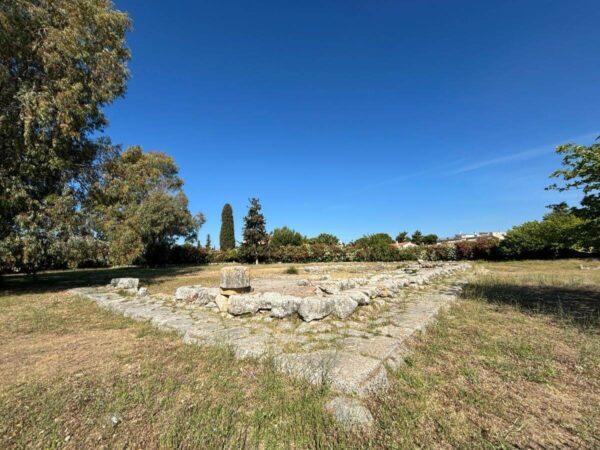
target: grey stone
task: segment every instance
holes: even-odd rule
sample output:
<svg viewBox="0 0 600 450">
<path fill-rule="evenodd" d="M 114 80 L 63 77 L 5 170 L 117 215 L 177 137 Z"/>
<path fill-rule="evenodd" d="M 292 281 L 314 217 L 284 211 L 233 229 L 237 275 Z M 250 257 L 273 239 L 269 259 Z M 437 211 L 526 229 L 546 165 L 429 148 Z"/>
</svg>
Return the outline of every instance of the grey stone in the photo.
<svg viewBox="0 0 600 450">
<path fill-rule="evenodd" d="M 303 320 L 308 322 L 324 318 L 333 312 L 334 302 L 331 298 L 325 297 L 307 297 L 301 299 L 298 308 L 298 313 Z"/>
<path fill-rule="evenodd" d="M 215 302 L 216 298 L 221 295 L 219 288 L 202 288 L 198 290 L 198 295 L 195 302 L 201 305 L 206 305 L 212 302 Z"/>
<path fill-rule="evenodd" d="M 387 389 L 388 385 L 386 370 L 382 363 L 375 359 L 352 353 L 329 351 L 317 351 L 307 354 L 283 354 L 275 358 L 276 365 L 283 371 L 293 376 L 305 379 L 314 384 L 329 383 L 333 389 L 341 392 L 363 396 L 376 392 Z"/>
<path fill-rule="evenodd" d="M 316 288 L 317 294 L 330 295 L 338 293 L 339 293 L 340 289 L 339 290 L 339 285 L 335 284 L 319 284 Z"/>
<path fill-rule="evenodd" d="M 332 298 L 334 303 L 333 309 L 333 313 L 336 317 L 340 319 L 344 319 L 351 315 L 358 306 L 357 302 L 348 296 L 344 295 L 339 295 Z"/>
<path fill-rule="evenodd" d="M 233 295 L 229 297 L 229 304 L 227 310 L 230 314 L 235 315 L 251 314 L 255 313 L 260 309 L 261 305 L 261 299 L 259 296 L 247 295 Z"/>
<path fill-rule="evenodd" d="M 229 303 L 229 298 L 225 296 L 218 294 L 220 295 L 216 296 L 214 301 L 216 305 L 220 312 L 226 312 L 228 311 Z"/>
<path fill-rule="evenodd" d="M 357 305 L 368 305 L 370 302 L 370 296 L 365 293 L 365 292 L 357 290 L 349 290 L 343 293 L 353 300 L 359 304 Z"/>
<path fill-rule="evenodd" d="M 177 288 L 175 292 L 175 300 L 182 301 L 194 301 L 198 298 L 200 290 L 203 289 L 201 285 L 194 285 L 192 286 L 182 286 Z"/>
<path fill-rule="evenodd" d="M 137 294 L 138 296 L 143 297 L 147 297 L 149 294 L 148 290 L 146 287 L 142 287 L 138 289 Z"/>
<path fill-rule="evenodd" d="M 348 290 L 356 287 L 356 283 L 355 281 L 351 279 L 346 279 L 348 280 L 342 280 L 338 282 L 339 291 L 340 290 Z"/>
<path fill-rule="evenodd" d="M 338 423 L 348 430 L 364 430 L 372 427 L 374 420 L 370 411 L 356 399 L 344 397 L 336 397 L 326 404 L 325 407 L 326 411 L 330 413 Z"/>
<path fill-rule="evenodd" d="M 269 302 L 270 310 L 270 316 L 277 318 L 283 318 L 291 315 L 297 312 L 299 305 L 301 301 L 301 298 L 287 295 L 283 295 L 277 294 L 277 296 L 271 297 Z"/>
<path fill-rule="evenodd" d="M 347 338 L 342 341 L 343 350 L 357 353 L 384 361 L 396 354 L 401 345 L 401 341 L 394 338 L 383 336 L 372 336 L 367 339 L 354 337 Z"/>
<path fill-rule="evenodd" d="M 139 280 L 138 278 L 115 278 L 111 280 L 110 285 L 117 289 L 133 289 L 138 290 Z"/>
<path fill-rule="evenodd" d="M 236 357 L 240 359 L 255 358 L 261 358 L 269 354 L 280 353 L 272 347 L 273 342 L 272 339 L 265 335 L 250 335 L 250 336 L 235 340 L 232 344 L 233 349 Z"/>
<path fill-rule="evenodd" d="M 242 290 L 250 288 L 250 282 L 249 269 L 245 267 L 241 266 L 233 266 L 231 267 L 225 267 L 221 269 L 221 280 L 220 285 L 221 289 L 228 290 Z"/>
</svg>

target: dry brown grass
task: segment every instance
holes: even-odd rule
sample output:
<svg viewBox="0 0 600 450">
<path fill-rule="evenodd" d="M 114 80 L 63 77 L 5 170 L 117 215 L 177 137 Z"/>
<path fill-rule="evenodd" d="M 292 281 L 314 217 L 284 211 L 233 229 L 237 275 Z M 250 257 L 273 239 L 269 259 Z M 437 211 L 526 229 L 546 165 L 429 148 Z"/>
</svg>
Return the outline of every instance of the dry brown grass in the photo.
<svg viewBox="0 0 600 450">
<path fill-rule="evenodd" d="M 591 266 L 598 263 L 571 261 L 532 262 L 484 264 L 491 272 L 479 277 L 466 288 L 465 297 L 413 344 L 414 351 L 406 366 L 390 374 L 391 389 L 380 397 L 368 400 L 377 422 L 370 434 L 350 435 L 338 428 L 323 411 L 322 406 L 332 395 L 328 390 L 293 381 L 275 372 L 269 364 L 236 361 L 228 350 L 183 345 L 177 337 L 98 309 L 94 304 L 65 294 L 63 288 L 87 281 L 103 282 L 115 274 L 109 271 L 75 273 L 76 280 L 60 273 L 28 283 L 11 278 L 0 296 L 0 448 L 38 447 L 107 448 L 243 448 L 360 448 L 503 448 L 598 448 L 597 430 L 600 426 L 600 337 L 596 316 L 600 302 L 600 270 L 581 270 L 578 265 Z M 170 292 L 177 285 L 194 283 L 187 279 L 210 280 L 219 267 L 140 271 L 153 288 Z M 282 265 L 260 267 L 264 274 L 281 273 Z M 110 421 L 112 415 L 118 418 L 116 426 Z"/>
</svg>

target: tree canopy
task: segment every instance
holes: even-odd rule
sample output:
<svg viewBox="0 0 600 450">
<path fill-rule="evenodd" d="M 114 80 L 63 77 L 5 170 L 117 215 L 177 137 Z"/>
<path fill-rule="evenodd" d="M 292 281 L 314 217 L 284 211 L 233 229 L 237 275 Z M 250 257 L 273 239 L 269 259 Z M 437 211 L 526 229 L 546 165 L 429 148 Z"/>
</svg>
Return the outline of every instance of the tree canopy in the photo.
<svg viewBox="0 0 600 450">
<path fill-rule="evenodd" d="M 423 236 L 421 232 L 422 231 L 417 230 L 412 234 L 411 238 L 411 242 L 418 245 L 423 244 Z"/>
<path fill-rule="evenodd" d="M 232 206 L 227 202 L 223 207 L 221 216 L 220 243 L 220 250 L 225 251 L 235 248 L 235 243 L 234 224 Z"/>
<path fill-rule="evenodd" d="M 251 254 L 257 263 L 260 251 L 265 247 L 268 242 L 268 235 L 266 231 L 266 221 L 261 211 L 263 209 L 258 198 L 251 198 L 247 214 L 244 219 L 244 227 L 243 231 L 244 247 L 250 250 Z"/>
<path fill-rule="evenodd" d="M 278 247 L 288 245 L 297 246 L 301 245 L 305 242 L 305 238 L 298 232 L 286 226 L 280 228 L 276 228 L 273 232 L 271 238 L 269 242 L 272 247 Z"/>
<path fill-rule="evenodd" d="M 398 234 L 396 237 L 396 242 L 401 243 L 406 242 L 408 239 L 408 232 L 404 231 L 399 233 Z"/>
<path fill-rule="evenodd" d="M 166 247 L 172 245 L 178 237 L 195 239 L 198 224 L 188 209 L 188 201 L 182 190 L 183 181 L 178 177 L 178 169 L 171 157 L 159 152 L 144 153 L 140 147 L 134 146 L 104 163 L 100 179 L 92 186 L 87 205 L 93 216 L 95 228 L 99 232 L 99 237 L 108 243 L 108 259 L 111 264 L 130 264 L 142 258 L 147 263 L 159 263 Z"/>
<path fill-rule="evenodd" d="M 326 233 L 322 233 L 317 236 L 310 239 L 309 240 L 310 243 L 329 245 L 337 245 L 341 242 L 340 241 L 338 237 L 332 234 Z"/>
<path fill-rule="evenodd" d="M 589 146 L 571 144 L 561 145 L 555 151 L 563 157 L 562 163 L 564 167 L 552 173 L 551 177 L 562 179 L 562 184 L 552 184 L 548 189 L 556 189 L 560 191 L 579 189 L 584 193 L 579 207 L 574 207 L 573 212 L 585 221 L 579 226 L 585 246 L 593 248 L 597 251 L 600 247 L 600 145 L 599 141 Z"/>
<path fill-rule="evenodd" d="M 394 242 L 392 238 L 386 233 L 377 233 L 363 236 L 355 241 L 355 245 L 363 247 L 388 246 Z"/>
<path fill-rule="evenodd" d="M 580 232 L 580 227 L 583 222 L 581 218 L 577 217 L 564 202 L 553 207 L 551 212 L 545 215 L 541 221 L 530 221 L 514 227 L 506 233 L 506 237 L 500 245 L 507 256 L 524 258 L 531 257 L 538 258 L 568 256 L 570 251 L 581 248 L 582 238 Z"/>
<path fill-rule="evenodd" d="M 60 217 L 55 210 L 80 200 L 95 178 L 100 162 L 114 151 L 106 138 L 98 137 L 106 123 L 102 108 L 124 93 L 128 75 L 127 62 L 130 55 L 125 43 L 125 34 L 130 25 L 129 16 L 116 10 L 109 0 L 13 0 L 0 3 L 0 194 L 0 262 L 3 267 L 18 268 L 19 263 L 47 258 L 51 246 L 44 242 L 57 234 L 51 230 L 73 225 L 59 225 Z M 70 215 L 63 219 L 68 223 L 74 216 Z"/>
</svg>

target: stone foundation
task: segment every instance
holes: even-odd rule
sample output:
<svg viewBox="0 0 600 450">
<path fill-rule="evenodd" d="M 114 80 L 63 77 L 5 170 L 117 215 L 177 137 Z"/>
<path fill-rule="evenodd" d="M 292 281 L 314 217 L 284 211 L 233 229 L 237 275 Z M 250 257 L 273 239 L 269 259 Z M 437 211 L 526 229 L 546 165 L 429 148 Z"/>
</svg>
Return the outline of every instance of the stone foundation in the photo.
<svg viewBox="0 0 600 450">
<path fill-rule="evenodd" d="M 461 263 L 438 263 L 429 268 L 415 264 L 399 270 L 396 265 L 367 265 L 362 277 L 339 279 L 328 278 L 328 273 L 334 273 L 333 265 L 311 266 L 304 279 L 286 278 L 286 283 L 308 283 L 310 293 L 303 297 L 274 292 L 261 292 L 223 296 L 220 287 L 184 286 L 177 289 L 174 296 L 141 294 L 124 297 L 117 281 L 112 287 L 75 289 L 71 291 L 96 302 L 102 307 L 137 320 L 148 320 L 157 327 L 179 333 L 186 342 L 192 344 L 229 346 L 238 358 L 272 358 L 278 369 L 292 376 L 305 379 L 312 383 L 327 383 L 335 391 L 358 398 L 385 390 L 388 384 L 386 367 L 396 367 L 404 362 L 410 336 L 424 329 L 440 310 L 447 307 L 455 300 L 463 282 L 460 278 L 469 265 Z M 368 416 L 356 402 L 342 399 L 331 405 L 334 416 L 347 418 L 349 423 Z M 269 286 L 268 279 L 261 282 Z"/>
</svg>

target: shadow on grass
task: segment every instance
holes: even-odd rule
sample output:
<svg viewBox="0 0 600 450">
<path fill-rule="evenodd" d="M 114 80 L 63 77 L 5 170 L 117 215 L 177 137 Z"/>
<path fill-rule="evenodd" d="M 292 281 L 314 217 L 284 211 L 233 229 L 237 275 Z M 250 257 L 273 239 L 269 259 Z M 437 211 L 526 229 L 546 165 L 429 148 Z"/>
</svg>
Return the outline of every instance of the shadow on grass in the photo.
<svg viewBox="0 0 600 450">
<path fill-rule="evenodd" d="M 573 287 L 557 286 L 532 286 L 501 282 L 488 283 L 484 282 L 475 282 L 465 286 L 461 296 L 468 298 L 480 298 L 493 303 L 506 304 L 514 306 L 531 313 L 550 315 L 558 319 L 571 321 L 581 326 L 587 327 L 600 325 L 600 289 L 592 286 Z"/>
<path fill-rule="evenodd" d="M 131 277 L 140 278 L 142 285 L 152 285 L 162 278 L 183 275 L 203 270 L 206 266 L 171 266 L 158 268 L 130 267 L 73 270 L 43 272 L 33 275 L 6 275 L 0 276 L 0 294 L 6 294 L 10 295 L 60 291 L 71 288 L 102 285 L 108 284 L 112 278 L 125 277 Z"/>
</svg>

